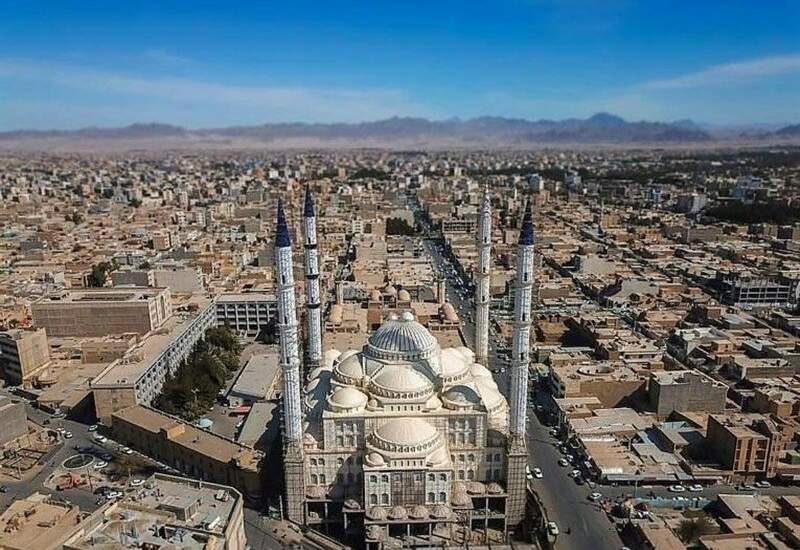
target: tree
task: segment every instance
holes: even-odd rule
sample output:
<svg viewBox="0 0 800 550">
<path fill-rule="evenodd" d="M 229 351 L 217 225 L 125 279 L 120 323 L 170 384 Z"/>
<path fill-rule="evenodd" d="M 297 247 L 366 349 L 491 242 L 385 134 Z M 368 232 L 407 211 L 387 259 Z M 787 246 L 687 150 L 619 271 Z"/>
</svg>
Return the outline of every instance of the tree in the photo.
<svg viewBox="0 0 800 550">
<path fill-rule="evenodd" d="M 107 279 L 107 273 L 113 269 L 113 265 L 108 262 L 102 262 L 93 266 L 90 274 L 87 279 L 88 287 L 103 287 Z"/>
<path fill-rule="evenodd" d="M 388 218 L 386 221 L 386 235 L 405 235 L 412 236 L 416 233 L 414 228 L 401 218 Z"/>
<path fill-rule="evenodd" d="M 683 542 L 689 545 L 696 543 L 699 538 L 709 534 L 713 534 L 716 530 L 714 525 L 707 516 L 704 514 L 694 518 L 681 520 L 678 529 L 678 536 Z"/>
</svg>

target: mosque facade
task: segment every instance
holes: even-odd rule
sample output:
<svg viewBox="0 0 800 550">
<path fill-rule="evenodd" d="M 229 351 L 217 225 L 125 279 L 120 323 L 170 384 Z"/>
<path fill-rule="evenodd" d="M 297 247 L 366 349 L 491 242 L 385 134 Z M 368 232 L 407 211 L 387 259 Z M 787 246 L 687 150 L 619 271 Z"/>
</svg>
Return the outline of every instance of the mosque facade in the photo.
<svg viewBox="0 0 800 550">
<path fill-rule="evenodd" d="M 528 205 L 520 237 L 515 316 L 515 348 L 511 371 L 511 406 L 498 387 L 488 367 L 467 347 L 441 347 L 435 337 L 407 311 L 393 314 L 373 332 L 360 350 L 318 350 L 315 343 L 321 341 L 318 317 L 308 329 L 315 360 L 302 388 L 297 383 L 300 371 L 296 316 L 293 296 L 279 301 L 283 395 L 285 508 L 289 519 L 370 550 L 388 548 L 402 540 L 406 544 L 505 542 L 510 532 L 521 522 L 525 514 L 527 449 L 524 435 L 527 382 L 527 343 L 523 343 L 530 329 L 531 305 L 528 289 L 532 279 L 532 222 Z M 295 289 L 287 274 L 291 272 L 291 246 L 281 205 L 276 234 L 276 266 L 280 291 L 289 294 Z M 314 213 L 307 193 L 304 227 L 316 227 L 307 220 Z M 304 239 L 316 245 L 316 235 Z M 317 278 L 316 268 L 305 272 Z"/>
</svg>

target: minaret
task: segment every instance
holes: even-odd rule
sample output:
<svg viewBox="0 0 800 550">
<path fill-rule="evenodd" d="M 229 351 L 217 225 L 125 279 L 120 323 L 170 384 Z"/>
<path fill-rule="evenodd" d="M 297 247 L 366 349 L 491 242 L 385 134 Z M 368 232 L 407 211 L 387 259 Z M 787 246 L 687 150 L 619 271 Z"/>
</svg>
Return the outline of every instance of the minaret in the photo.
<svg viewBox="0 0 800 550">
<path fill-rule="evenodd" d="M 528 458 L 526 440 L 526 420 L 528 389 L 530 335 L 532 310 L 534 242 L 533 223 L 530 202 L 527 202 L 518 244 L 515 296 L 514 328 L 510 387 L 510 428 L 507 481 L 509 497 L 507 508 L 507 518 L 510 525 L 517 525 L 523 518 L 525 513 L 526 493 L 525 467 Z"/>
<path fill-rule="evenodd" d="M 480 213 L 479 226 L 477 237 L 478 258 L 475 285 L 475 344 L 476 362 L 488 367 L 489 310 L 490 290 L 491 252 L 491 210 L 490 199 L 488 190 L 483 199 Z"/>
<path fill-rule="evenodd" d="M 307 186 L 305 195 L 304 214 L 304 253 L 306 297 L 307 343 L 306 349 L 307 372 L 320 365 L 322 358 L 322 346 L 319 267 L 317 240 L 316 219 L 312 195 L 310 190 Z"/>
<path fill-rule="evenodd" d="M 283 443 L 284 447 L 284 469 L 286 496 L 286 512 L 289 519 L 296 522 L 303 521 L 303 507 L 304 485 L 302 445 L 302 423 L 301 412 L 299 358 L 292 251 L 290 238 L 282 202 L 280 199 L 278 205 L 275 244 L 275 252 L 278 304 L 278 324 L 280 339 L 280 362 L 283 378 L 283 401 L 284 423 Z"/>
</svg>

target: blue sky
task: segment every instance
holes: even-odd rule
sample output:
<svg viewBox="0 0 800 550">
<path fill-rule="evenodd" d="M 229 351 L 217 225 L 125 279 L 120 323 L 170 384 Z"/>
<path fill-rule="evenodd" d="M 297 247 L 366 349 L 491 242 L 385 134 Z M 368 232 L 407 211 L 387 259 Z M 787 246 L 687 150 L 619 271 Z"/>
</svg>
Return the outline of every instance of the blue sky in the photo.
<svg viewBox="0 0 800 550">
<path fill-rule="evenodd" d="M 351 122 L 398 116 L 422 116 L 436 119 L 490 115 L 536 119 L 580 117 L 607 110 L 629 119 L 670 120 L 685 118 L 716 124 L 800 122 L 800 3 L 796 0 L 747 1 L 527 0 L 350 2 L 184 1 L 0 0 L 0 129 L 111 126 L 153 121 L 200 127 L 294 121 Z"/>
</svg>

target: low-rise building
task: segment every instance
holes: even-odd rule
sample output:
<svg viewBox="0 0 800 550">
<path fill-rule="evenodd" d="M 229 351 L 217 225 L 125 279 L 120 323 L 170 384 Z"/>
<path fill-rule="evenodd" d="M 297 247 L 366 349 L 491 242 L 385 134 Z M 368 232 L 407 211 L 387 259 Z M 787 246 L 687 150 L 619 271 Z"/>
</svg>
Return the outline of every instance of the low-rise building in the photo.
<svg viewBox="0 0 800 550">
<path fill-rule="evenodd" d="M 691 412 L 696 411 L 712 413 L 719 413 L 724 411 L 726 402 L 727 386 L 698 371 L 680 370 L 682 371 L 662 371 L 651 373 L 648 388 L 650 403 L 659 417 L 664 418 L 674 411 Z"/>
<path fill-rule="evenodd" d="M 21 385 L 48 365 L 50 361 L 50 354 L 46 330 L 42 328 L 37 330 L 29 330 L 15 329 L 0 333 L 0 367 L 3 377 L 8 384 Z"/>
<path fill-rule="evenodd" d="M 230 485 L 236 488 L 248 499 L 257 500 L 261 494 L 261 482 L 258 469 L 261 454 L 253 449 L 149 408 L 136 405 L 113 413 L 111 420 L 111 426 L 115 439 L 195 479 Z"/>
<path fill-rule="evenodd" d="M 206 550 L 210 549 L 243 550 L 247 547 L 243 521 L 243 499 L 241 494 L 231 486 L 160 474 L 155 474 L 133 493 L 124 499 L 102 507 L 86 519 L 82 528 L 76 531 L 72 526 L 64 531 L 69 535 L 63 546 L 63 550 L 107 550 L 173 548 L 184 550 Z"/>
</svg>

